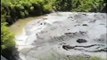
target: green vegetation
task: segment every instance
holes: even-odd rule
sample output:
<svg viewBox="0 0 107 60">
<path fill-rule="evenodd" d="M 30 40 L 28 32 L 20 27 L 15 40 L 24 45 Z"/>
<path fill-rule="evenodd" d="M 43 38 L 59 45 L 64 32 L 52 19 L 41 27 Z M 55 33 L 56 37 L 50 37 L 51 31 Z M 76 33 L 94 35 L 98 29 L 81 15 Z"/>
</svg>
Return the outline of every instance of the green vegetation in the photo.
<svg viewBox="0 0 107 60">
<path fill-rule="evenodd" d="M 52 11 L 52 2 L 49 0 L 2 0 L 2 13 L 3 17 L 7 18 L 6 19 L 6 23 L 7 21 L 9 25 L 14 23 L 16 20 L 20 18 L 24 18 L 30 16 L 42 15 L 46 13 L 48 13 Z"/>
<path fill-rule="evenodd" d="M 10 50 L 12 52 L 13 47 L 15 47 L 14 35 L 9 31 L 8 26 L 16 22 L 19 18 L 23 18 L 31 16 L 34 16 L 41 15 L 55 11 L 66 11 L 81 12 L 106 12 L 106 8 L 107 4 L 106 5 L 106 0 L 2 0 L 1 3 L 2 4 L 1 11 L 2 9 L 1 18 L 1 23 L 2 21 L 1 27 L 2 25 L 1 29 L 2 28 L 1 32 L 1 36 L 2 40 L 1 38 L 2 45 L 1 43 L 2 49 L 2 55 L 6 55 L 7 52 L 7 55 L 10 54 Z M 7 24 L 4 23 L 6 22 Z"/>
<path fill-rule="evenodd" d="M 76 11 L 79 12 L 83 11 L 84 12 L 101 12 L 104 8 L 106 6 L 106 2 L 103 0 L 81 0 L 83 1 L 79 0 L 72 0 L 72 5 L 73 3 L 72 9 L 73 7 L 72 11 Z"/>
<path fill-rule="evenodd" d="M 9 25 L 14 23 L 17 19 L 22 18 L 28 17 L 29 16 L 33 16 L 40 15 L 51 12 L 55 10 L 56 11 L 67 11 L 82 12 L 102 12 L 103 10 L 106 6 L 106 0 L 2 0 L 2 17 L 6 18 L 6 23 L 7 21 Z"/>
<path fill-rule="evenodd" d="M 1 46 L 3 51 L 3 49 L 11 48 L 15 46 L 14 35 L 9 31 L 8 27 L 5 26 L 5 24 L 2 24 L 1 29 L 1 38 L 2 42 L 1 40 L 2 44 Z"/>
<path fill-rule="evenodd" d="M 4 24 L 0 24 L 2 25 L 1 28 L 1 54 L 5 57 L 11 60 L 10 57 L 11 56 L 12 58 L 12 54 L 14 47 L 15 49 L 15 43 L 14 36 L 9 30 L 5 23 L 2 23 Z"/>
<path fill-rule="evenodd" d="M 59 11 L 71 11 L 72 9 L 72 0 L 56 0 L 54 4 L 54 8 Z"/>
</svg>

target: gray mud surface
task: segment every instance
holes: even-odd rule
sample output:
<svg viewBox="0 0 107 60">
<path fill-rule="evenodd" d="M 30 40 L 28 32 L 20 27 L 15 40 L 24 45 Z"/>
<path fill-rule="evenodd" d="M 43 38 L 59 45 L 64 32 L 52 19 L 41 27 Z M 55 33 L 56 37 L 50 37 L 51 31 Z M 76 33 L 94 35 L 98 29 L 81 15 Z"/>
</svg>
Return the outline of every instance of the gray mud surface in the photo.
<svg viewBox="0 0 107 60">
<path fill-rule="evenodd" d="M 106 42 L 107 44 L 107 37 L 106 39 L 107 33 L 107 14 L 105 13 L 87 13 L 65 12 L 55 12 L 57 13 L 52 13 L 47 15 L 46 17 L 40 18 L 40 20 L 33 22 L 29 24 L 25 27 L 24 32 L 23 34 L 16 38 L 17 40 L 18 48 L 20 48 L 19 53 L 20 51 L 20 55 L 22 59 L 23 60 L 106 60 L 107 52 L 107 47 Z M 21 43 L 23 44 L 19 44 L 19 42 Z"/>
</svg>

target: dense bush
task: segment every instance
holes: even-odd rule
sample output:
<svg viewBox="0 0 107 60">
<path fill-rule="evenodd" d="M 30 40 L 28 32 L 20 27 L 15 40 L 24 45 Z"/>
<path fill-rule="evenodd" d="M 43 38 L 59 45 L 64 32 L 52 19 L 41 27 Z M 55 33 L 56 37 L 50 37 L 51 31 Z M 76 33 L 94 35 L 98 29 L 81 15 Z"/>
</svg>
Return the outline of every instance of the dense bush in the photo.
<svg viewBox="0 0 107 60">
<path fill-rule="evenodd" d="M 106 5 L 106 0 L 56 0 L 55 2 L 55 6 L 57 10 L 64 11 L 68 11 L 81 12 L 102 12 L 102 10 L 106 7 L 107 3 Z"/>
<path fill-rule="evenodd" d="M 9 30 L 5 23 L 4 23 L 2 24 L 1 25 L 1 54 L 5 57 L 11 60 L 10 56 L 11 57 L 12 57 L 12 53 L 14 48 L 15 48 L 15 43 L 14 36 Z"/>
<path fill-rule="evenodd" d="M 8 24 L 13 24 L 18 18 L 22 18 L 26 17 L 31 16 L 39 15 L 51 12 L 55 10 L 56 11 L 73 11 L 77 12 L 75 11 L 80 12 L 101 12 L 104 8 L 105 6 L 106 8 L 106 4 L 105 0 L 2 0 L 2 13 L 3 17 L 7 18 L 6 19 L 6 22 L 10 23 Z"/>
<path fill-rule="evenodd" d="M 72 9 L 72 0 L 55 0 L 54 5 L 56 10 L 61 11 L 71 11 Z"/>
<path fill-rule="evenodd" d="M 51 7 L 52 7 L 49 2 L 49 0 L 48 1 L 44 0 L 2 0 L 2 13 L 3 17 L 7 18 L 6 19 L 6 22 L 10 23 L 8 24 L 13 24 L 18 18 L 22 18 L 30 16 L 40 15 L 45 13 L 49 13 L 52 9 Z"/>
<path fill-rule="evenodd" d="M 7 48 L 11 48 L 15 46 L 14 35 L 9 31 L 8 27 L 5 26 L 5 24 L 2 24 L 1 29 L 1 42 L 2 46 L 1 44 L 2 50 Z"/>
<path fill-rule="evenodd" d="M 80 11 L 85 12 L 101 12 L 106 5 L 106 2 L 103 0 L 72 0 L 72 5 L 73 3 L 72 7 L 72 11 L 73 11 L 82 12 Z"/>
</svg>

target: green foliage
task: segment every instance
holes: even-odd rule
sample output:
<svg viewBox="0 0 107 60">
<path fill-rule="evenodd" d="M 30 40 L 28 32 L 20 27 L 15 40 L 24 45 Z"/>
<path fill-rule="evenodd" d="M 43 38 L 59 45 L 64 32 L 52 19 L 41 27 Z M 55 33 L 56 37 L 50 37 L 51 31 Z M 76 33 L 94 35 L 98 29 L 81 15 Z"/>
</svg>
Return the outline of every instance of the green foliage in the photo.
<svg viewBox="0 0 107 60">
<path fill-rule="evenodd" d="M 55 5 L 56 10 L 63 11 L 70 11 L 72 8 L 72 0 L 56 0 L 54 5 Z"/>
<path fill-rule="evenodd" d="M 105 0 L 56 0 L 55 3 L 55 8 L 60 11 L 68 11 L 81 12 L 101 12 L 104 8 L 104 6 L 105 8 L 107 4 L 106 4 Z"/>
<path fill-rule="evenodd" d="M 15 43 L 14 36 L 9 30 L 7 26 L 6 25 L 8 24 L 5 23 L 7 19 L 8 19 L 12 16 L 8 15 L 10 14 L 10 11 L 7 5 L 9 4 L 7 4 L 3 6 L 2 4 L 2 8 L 1 11 L 2 9 L 1 18 L 1 54 L 5 57 L 7 58 L 11 56 L 12 54 L 13 48 L 15 47 Z M 7 1 L 6 3 L 8 3 Z M 8 11 L 8 12 L 7 13 L 7 11 Z M 13 21 L 13 20 L 12 19 L 12 21 Z M 10 60 L 11 60 L 11 59 L 10 58 Z"/>
<path fill-rule="evenodd" d="M 2 55 L 9 60 L 13 60 L 11 59 L 15 60 L 14 59 L 13 55 L 12 57 L 14 49 L 15 48 L 15 44 L 14 35 L 11 33 L 6 25 L 6 23 L 1 23 L 1 55 Z"/>
<path fill-rule="evenodd" d="M 53 10 L 58 11 L 67 11 L 82 12 L 100 12 L 105 8 L 107 4 L 106 4 L 105 0 L 2 0 L 2 10 L 3 14 L 2 12 L 2 17 L 4 17 L 6 22 L 8 22 L 8 24 L 12 24 L 19 18 L 23 18 L 29 16 L 41 15 L 42 14 L 52 12 Z"/>
<path fill-rule="evenodd" d="M 77 11 L 82 12 L 80 11 L 85 12 L 92 12 L 90 11 L 95 12 L 101 12 L 104 7 L 105 7 L 106 3 L 104 3 L 104 0 L 72 0 L 72 5 L 73 3 L 72 7 L 72 11 Z"/>
<path fill-rule="evenodd" d="M 45 11 L 49 11 L 52 10 L 50 5 L 49 4 L 45 6 L 49 6 L 50 7 L 44 7 L 45 5 L 44 1 L 45 3 L 45 0 L 2 0 L 2 13 L 3 11 L 2 15 L 4 19 L 5 18 L 5 21 L 9 23 L 7 24 L 13 24 L 18 18 L 22 18 L 32 15 L 30 16 L 35 15 L 40 15 L 44 13 Z M 7 16 L 4 17 L 5 14 Z"/>
<path fill-rule="evenodd" d="M 15 45 L 14 35 L 9 31 L 8 26 L 7 28 L 4 22 L 1 26 L 1 46 L 2 50 L 6 49 L 10 49 L 16 46 Z"/>
</svg>

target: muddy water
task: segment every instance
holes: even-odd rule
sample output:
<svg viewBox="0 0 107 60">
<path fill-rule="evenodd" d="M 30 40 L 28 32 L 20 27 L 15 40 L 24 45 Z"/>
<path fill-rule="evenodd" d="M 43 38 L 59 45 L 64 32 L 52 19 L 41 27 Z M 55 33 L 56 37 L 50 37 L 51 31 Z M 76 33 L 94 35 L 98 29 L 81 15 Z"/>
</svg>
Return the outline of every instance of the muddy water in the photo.
<svg viewBox="0 0 107 60">
<path fill-rule="evenodd" d="M 18 36 L 16 36 L 17 47 L 19 51 L 20 55 L 20 58 L 23 60 L 106 60 L 107 50 L 107 44 L 106 46 L 107 40 L 106 38 L 107 32 L 106 33 L 107 25 L 106 20 L 107 22 L 106 16 L 107 14 L 103 13 L 87 13 L 65 12 L 58 12 L 56 13 L 52 13 L 28 24 L 24 28 L 22 34 L 21 34 Z"/>
<path fill-rule="evenodd" d="M 15 23 L 9 27 L 10 31 L 12 31 L 16 36 L 21 34 L 22 32 L 23 34 L 23 30 L 25 26 L 29 23 L 39 19 L 40 18 L 44 17 L 42 16 L 47 16 L 45 15 L 41 16 L 38 16 L 25 18 L 24 19 L 20 19 Z"/>
</svg>

